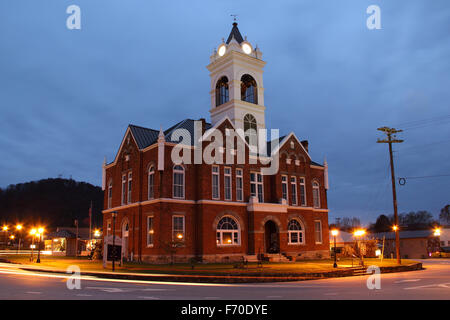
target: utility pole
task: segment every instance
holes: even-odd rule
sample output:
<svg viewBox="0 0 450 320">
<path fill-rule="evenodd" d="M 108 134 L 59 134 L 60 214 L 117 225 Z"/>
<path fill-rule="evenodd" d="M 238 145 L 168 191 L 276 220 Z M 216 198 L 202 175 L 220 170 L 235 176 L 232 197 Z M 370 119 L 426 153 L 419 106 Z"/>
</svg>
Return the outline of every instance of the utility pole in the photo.
<svg viewBox="0 0 450 320">
<path fill-rule="evenodd" d="M 391 168 L 392 190 L 393 196 L 394 218 L 394 223 L 396 250 L 397 263 L 401 265 L 400 248 L 399 228 L 398 217 L 397 204 L 396 189 L 394 167 L 392 147 L 392 143 L 401 143 L 405 140 L 400 140 L 396 138 L 395 134 L 404 131 L 402 130 L 397 130 L 393 128 L 383 127 L 376 129 L 383 132 L 387 135 L 387 139 L 382 140 L 378 139 L 376 143 L 388 143 L 389 145 L 390 164 Z"/>
</svg>

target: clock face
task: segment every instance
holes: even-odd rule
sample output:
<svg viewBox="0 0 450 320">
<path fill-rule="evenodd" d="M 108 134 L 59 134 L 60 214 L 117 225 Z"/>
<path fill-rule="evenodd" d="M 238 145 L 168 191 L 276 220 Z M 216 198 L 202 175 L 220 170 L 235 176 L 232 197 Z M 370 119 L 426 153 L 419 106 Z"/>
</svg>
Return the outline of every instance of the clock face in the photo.
<svg viewBox="0 0 450 320">
<path fill-rule="evenodd" d="M 219 48 L 218 52 L 219 56 L 223 56 L 225 54 L 226 50 L 226 49 L 225 45 L 221 45 Z"/>
<path fill-rule="evenodd" d="M 249 54 L 252 52 L 252 48 L 251 47 L 248 43 L 244 43 L 242 46 L 242 51 L 243 49 L 244 53 Z"/>
</svg>

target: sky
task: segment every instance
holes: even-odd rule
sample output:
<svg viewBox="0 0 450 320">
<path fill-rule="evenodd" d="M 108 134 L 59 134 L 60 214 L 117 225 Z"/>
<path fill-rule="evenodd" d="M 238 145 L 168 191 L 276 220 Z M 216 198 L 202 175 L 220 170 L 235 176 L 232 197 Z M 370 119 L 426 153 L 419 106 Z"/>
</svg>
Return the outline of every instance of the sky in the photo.
<svg viewBox="0 0 450 320">
<path fill-rule="evenodd" d="M 364 222 L 374 221 L 379 214 L 393 213 L 388 147 L 375 141 L 383 136 L 376 128 L 388 126 L 406 130 L 397 136 L 405 141 L 394 146 L 396 177 L 410 177 L 404 186 L 397 186 L 399 212 L 427 210 L 436 215 L 450 200 L 450 168 L 450 4 L 448 0 L 420 1 L 341 0 L 244 1 L 54 0 L 6 0 L 0 3 L 0 186 L 59 176 L 101 185 L 101 167 L 104 157 L 112 161 L 129 123 L 151 128 L 168 127 L 185 118 L 210 118 L 209 76 L 206 66 L 213 51 L 230 32 L 233 20 L 230 14 L 236 14 L 242 35 L 260 48 L 267 63 L 264 73 L 266 124 L 267 128 L 279 128 L 281 135 L 294 131 L 301 140 L 308 140 L 312 159 L 322 163 L 325 156 L 329 166 L 330 186 L 328 200 L 330 223 L 337 217 L 356 216 Z M 81 30 L 70 30 L 66 28 L 67 7 L 74 4 L 81 8 Z M 366 23 L 368 5 L 379 5 L 381 12 L 381 29 L 368 30 Z M 441 177 L 411 179 L 437 175 Z"/>
</svg>

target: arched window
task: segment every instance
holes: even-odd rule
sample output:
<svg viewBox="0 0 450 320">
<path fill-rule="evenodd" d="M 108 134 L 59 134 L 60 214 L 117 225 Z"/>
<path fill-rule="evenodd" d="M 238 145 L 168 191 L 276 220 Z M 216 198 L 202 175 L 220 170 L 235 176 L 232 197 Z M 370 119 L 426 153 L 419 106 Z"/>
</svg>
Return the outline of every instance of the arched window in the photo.
<svg viewBox="0 0 450 320">
<path fill-rule="evenodd" d="M 239 245 L 240 242 L 239 229 L 238 223 L 232 218 L 227 216 L 222 218 L 219 222 L 217 226 L 216 235 L 216 241 L 217 245 Z"/>
<path fill-rule="evenodd" d="M 258 103 L 257 98 L 257 84 L 255 80 L 252 76 L 246 74 L 242 76 L 241 81 L 241 100 L 244 101 L 251 103 L 257 104 Z"/>
<path fill-rule="evenodd" d="M 304 242 L 304 237 L 302 225 L 301 226 L 300 222 L 295 219 L 290 220 L 290 221 L 288 225 L 288 238 L 289 244 L 303 244 Z"/>
<path fill-rule="evenodd" d="M 153 199 L 154 197 L 154 172 L 155 174 L 154 166 L 152 166 L 149 168 L 148 175 L 148 199 Z"/>
<path fill-rule="evenodd" d="M 221 105 L 229 101 L 229 93 L 228 78 L 224 76 L 220 78 L 216 85 L 216 107 Z"/>
<path fill-rule="evenodd" d="M 185 190 L 184 186 L 185 182 L 184 175 L 184 168 L 179 165 L 175 165 L 173 169 L 173 197 L 176 198 L 184 198 Z"/>
<path fill-rule="evenodd" d="M 257 122 L 254 116 L 250 114 L 246 114 L 244 117 L 244 132 L 246 141 L 250 144 L 250 141 L 254 143 L 251 145 L 256 145 L 257 143 L 256 136 L 257 138 Z"/>
<path fill-rule="evenodd" d="M 313 202 L 314 208 L 320 208 L 320 194 L 319 183 L 315 181 L 314 181 L 312 185 L 313 187 Z"/>
</svg>

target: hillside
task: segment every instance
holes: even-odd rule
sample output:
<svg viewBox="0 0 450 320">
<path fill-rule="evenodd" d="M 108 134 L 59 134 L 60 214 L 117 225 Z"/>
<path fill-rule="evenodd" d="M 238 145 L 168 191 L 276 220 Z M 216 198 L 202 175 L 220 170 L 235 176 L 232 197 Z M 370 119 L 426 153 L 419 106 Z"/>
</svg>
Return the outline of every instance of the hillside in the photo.
<svg viewBox="0 0 450 320">
<path fill-rule="evenodd" d="M 93 226 L 101 227 L 102 217 L 101 211 L 103 206 L 103 192 L 101 188 L 84 182 L 79 182 L 69 179 L 47 179 L 8 186 L 5 190 L 0 188 L 0 222 L 3 223 L 13 224 L 19 222 L 29 225 L 43 225 L 47 228 L 52 228 L 60 226 L 70 227 L 74 226 L 74 220 L 78 218 L 80 227 L 89 227 L 89 208 L 92 200 L 93 206 Z"/>
</svg>

